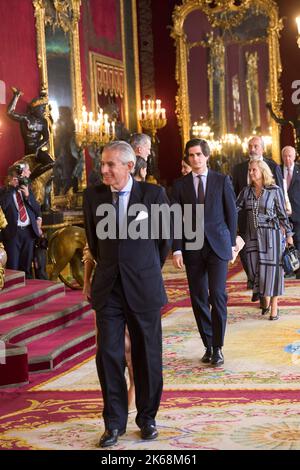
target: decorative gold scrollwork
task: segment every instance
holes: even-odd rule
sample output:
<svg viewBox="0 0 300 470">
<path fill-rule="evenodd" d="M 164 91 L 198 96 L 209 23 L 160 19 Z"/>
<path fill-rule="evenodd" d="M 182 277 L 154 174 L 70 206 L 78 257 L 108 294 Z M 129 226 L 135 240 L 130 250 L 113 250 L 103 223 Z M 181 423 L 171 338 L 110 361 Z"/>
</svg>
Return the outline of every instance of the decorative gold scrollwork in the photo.
<svg viewBox="0 0 300 470">
<path fill-rule="evenodd" d="M 175 42 L 176 50 L 176 68 L 175 75 L 178 86 L 178 93 L 176 99 L 176 112 L 179 126 L 181 129 L 183 145 L 189 139 L 191 126 L 189 95 L 188 92 L 188 77 L 187 66 L 190 48 L 196 46 L 196 42 L 188 44 L 184 28 L 184 23 L 189 14 L 195 10 L 198 10 L 206 14 L 211 26 L 219 28 L 224 31 L 236 26 L 240 25 L 250 9 L 254 15 L 262 14 L 268 18 L 268 25 L 266 33 L 266 42 L 268 47 L 269 81 L 268 91 L 274 112 L 281 117 L 282 93 L 279 81 L 282 70 L 279 48 L 279 38 L 281 29 L 283 28 L 282 21 L 279 17 L 278 9 L 275 0 L 184 0 L 182 4 L 175 6 L 173 13 L 173 26 L 171 34 Z M 272 121 L 272 152 L 275 159 L 280 159 L 279 134 L 279 125 L 274 121 Z M 212 75 L 213 69 L 213 64 L 207 63 L 208 70 Z M 257 42 L 262 38 L 256 39 L 249 38 L 248 44 Z M 212 96 L 209 96 L 210 110 L 212 106 Z"/>
</svg>

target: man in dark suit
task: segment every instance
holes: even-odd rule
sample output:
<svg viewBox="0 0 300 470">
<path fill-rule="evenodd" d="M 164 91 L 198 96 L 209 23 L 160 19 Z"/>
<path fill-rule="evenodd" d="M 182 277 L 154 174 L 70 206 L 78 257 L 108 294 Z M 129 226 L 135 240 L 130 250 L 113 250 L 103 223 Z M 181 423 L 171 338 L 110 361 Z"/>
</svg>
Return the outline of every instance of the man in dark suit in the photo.
<svg viewBox="0 0 300 470">
<path fill-rule="evenodd" d="M 300 251 L 300 168 L 299 164 L 295 162 L 296 158 L 296 151 L 294 147 L 290 146 L 287 146 L 282 149 L 282 158 L 283 164 L 281 168 L 283 176 L 286 182 L 288 195 L 292 210 L 292 212 L 289 218 L 292 224 L 294 233 L 293 238 L 294 244 L 296 248 Z M 296 278 L 300 280 L 300 269 L 296 273 Z"/>
<path fill-rule="evenodd" d="M 259 136 L 254 136 L 248 141 L 249 158 L 245 161 L 234 166 L 232 177 L 234 190 L 237 197 L 245 186 L 249 183 L 248 168 L 250 160 L 257 159 L 265 161 L 269 166 L 275 179 L 277 185 L 283 189 L 283 180 L 280 166 L 276 164 L 276 162 L 270 159 L 263 157 L 264 147 L 263 139 Z M 247 216 L 245 211 L 239 211 L 238 220 L 239 233 L 242 238 L 245 239 L 246 230 Z M 248 271 L 245 248 L 240 251 L 240 257 L 243 267 L 248 279 L 247 286 L 250 290 L 253 287 L 251 282 L 248 277 Z"/>
<path fill-rule="evenodd" d="M 30 171 L 29 166 L 26 162 L 18 162 L 18 164 L 9 168 L 8 173 L 8 185 L 0 191 L 0 203 L 6 218 L 8 225 L 1 232 L 2 239 L 8 258 L 6 267 L 10 269 L 24 271 L 27 279 L 32 277 L 31 268 L 33 257 L 34 242 L 42 233 L 41 227 L 42 221 L 40 207 L 33 194 L 29 186 Z"/>
<path fill-rule="evenodd" d="M 232 257 L 232 250 L 236 243 L 237 215 L 234 191 L 229 177 L 208 169 L 207 164 L 210 155 L 210 151 L 207 141 L 200 139 L 193 139 L 186 143 L 185 154 L 193 171 L 176 181 L 173 186 L 172 201 L 180 204 L 183 209 L 188 205 L 192 208 L 192 222 L 184 213 L 183 224 L 184 231 L 193 225 L 193 231 L 197 230 L 196 219 L 197 204 L 204 204 L 204 245 L 195 249 L 188 247 L 186 234 L 181 238 L 176 239 L 176 225 L 173 246 L 173 263 L 176 268 L 181 269 L 185 263 L 193 311 L 200 335 L 206 349 L 202 362 L 209 363 L 213 366 L 220 366 L 225 362 L 222 351 L 227 317 L 227 304 L 226 281 L 228 262 Z"/>
<path fill-rule="evenodd" d="M 163 188 L 147 183 L 134 181 L 130 175 L 135 165 L 135 155 L 131 146 L 125 142 L 115 141 L 105 146 L 102 155 L 101 168 L 103 184 L 86 189 L 84 196 L 84 206 L 85 226 L 90 250 L 97 263 L 91 289 L 92 306 L 95 310 L 98 333 L 98 346 L 96 358 L 97 369 L 102 391 L 104 404 L 103 416 L 106 429 L 99 442 L 100 447 L 106 447 L 116 444 L 119 436 L 125 433 L 128 415 L 127 388 L 124 373 L 125 364 L 124 339 L 125 323 L 130 333 L 136 397 L 136 405 L 137 411 L 136 422 L 141 431 L 141 437 L 146 440 L 155 439 L 158 434 L 155 421 L 155 417 L 159 407 L 162 389 L 162 341 L 160 309 L 167 301 L 161 273 L 161 269 L 170 248 L 170 239 L 144 237 L 124 236 L 124 221 L 128 223 L 128 230 L 139 221 L 151 225 L 151 208 L 153 204 L 168 204 Z M 119 236 L 109 230 L 106 234 L 101 232 L 101 225 L 104 221 L 104 212 L 111 209 L 114 216 L 118 213 L 117 224 Z M 143 205 L 136 217 L 130 214 L 136 204 Z M 107 225 L 115 225 L 115 219 Z"/>
</svg>

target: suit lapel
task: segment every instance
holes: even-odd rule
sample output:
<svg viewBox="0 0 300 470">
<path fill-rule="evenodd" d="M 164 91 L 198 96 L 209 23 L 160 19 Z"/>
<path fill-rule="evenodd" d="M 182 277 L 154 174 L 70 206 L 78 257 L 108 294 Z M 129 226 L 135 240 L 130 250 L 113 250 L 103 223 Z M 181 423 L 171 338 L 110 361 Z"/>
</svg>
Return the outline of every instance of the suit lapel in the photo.
<svg viewBox="0 0 300 470">
<path fill-rule="evenodd" d="M 207 180 L 206 184 L 205 199 L 205 204 L 204 209 L 206 214 L 209 213 L 212 199 L 213 199 L 213 183 L 214 177 L 212 172 L 210 171 L 212 170 L 208 170 Z"/>
<path fill-rule="evenodd" d="M 183 183 L 184 199 L 185 203 L 189 203 L 196 204 L 197 202 L 197 198 L 194 185 L 194 180 L 192 172 L 190 172 L 187 176 L 183 178 Z"/>
<path fill-rule="evenodd" d="M 299 168 L 295 163 L 293 173 L 289 189 L 290 190 L 298 177 L 299 177 L 300 173 Z"/>
<path fill-rule="evenodd" d="M 128 204 L 127 211 L 127 215 L 128 213 L 128 208 L 133 205 L 136 204 L 141 204 L 143 201 L 142 183 L 140 183 L 133 179 L 133 184 Z M 136 214 L 128 217 L 128 223 L 129 223 L 136 218 Z"/>
</svg>

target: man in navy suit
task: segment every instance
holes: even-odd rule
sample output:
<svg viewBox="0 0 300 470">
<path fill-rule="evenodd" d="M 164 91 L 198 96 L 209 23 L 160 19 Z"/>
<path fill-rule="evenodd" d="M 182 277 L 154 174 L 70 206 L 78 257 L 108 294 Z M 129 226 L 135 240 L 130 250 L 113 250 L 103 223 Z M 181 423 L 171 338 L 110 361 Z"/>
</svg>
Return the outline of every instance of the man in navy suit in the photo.
<svg viewBox="0 0 300 470">
<path fill-rule="evenodd" d="M 206 350 L 201 360 L 214 366 L 221 366 L 224 362 L 224 357 L 222 352 L 227 316 L 227 304 L 226 281 L 228 262 L 232 257 L 232 250 L 236 243 L 237 215 L 234 191 L 229 177 L 208 169 L 207 165 L 210 153 L 209 144 L 203 139 L 193 139 L 187 142 L 185 149 L 185 154 L 193 171 L 176 181 L 172 191 L 172 201 L 180 204 L 183 210 L 186 204 L 192 206 L 193 218 L 192 224 L 194 226 L 197 204 L 204 204 L 204 245 L 195 249 L 188 248 L 186 235 L 178 239 L 174 235 L 173 248 L 173 263 L 176 268 L 181 269 L 185 263 L 192 305 L 199 332 Z M 183 227 L 191 224 L 187 216 L 183 217 Z"/>
<path fill-rule="evenodd" d="M 161 273 L 161 269 L 170 248 L 170 240 L 161 238 L 123 236 L 124 232 L 116 236 L 109 232 L 107 237 L 99 229 L 104 219 L 104 212 L 111 209 L 118 214 L 117 220 L 119 233 L 122 225 L 121 218 L 130 226 L 142 220 L 151 226 L 151 208 L 153 204 L 168 204 L 164 189 L 159 186 L 133 180 L 131 174 L 134 167 L 136 157 L 131 146 L 125 142 L 115 141 L 105 146 L 102 155 L 101 168 L 103 184 L 87 189 L 84 194 L 84 210 L 86 234 L 90 250 L 97 263 L 91 290 L 92 305 L 95 310 L 98 334 L 98 346 L 96 358 L 97 369 L 102 391 L 104 404 L 103 416 L 106 429 L 99 442 L 100 447 L 107 447 L 116 444 L 119 436 L 125 433 L 128 415 L 128 402 L 126 381 L 124 376 L 125 360 L 124 342 L 125 323 L 130 333 L 137 409 L 136 423 L 141 430 L 141 437 L 146 440 L 155 439 L 158 435 L 155 419 L 159 406 L 162 390 L 162 338 L 160 309 L 167 301 Z M 144 209 L 135 217 L 130 212 L 136 204 L 142 204 Z"/>
<path fill-rule="evenodd" d="M 8 185 L 0 191 L 0 203 L 8 223 L 5 229 L 1 230 L 1 235 L 4 246 L 7 253 L 7 268 L 17 270 L 24 271 L 27 278 L 32 278 L 31 267 L 33 256 L 34 242 L 42 233 L 41 227 L 42 221 L 40 206 L 36 200 L 29 186 L 30 171 L 29 166 L 26 162 L 18 162 L 18 164 L 9 168 L 8 173 Z"/>
<path fill-rule="evenodd" d="M 300 251 L 300 166 L 295 162 L 296 158 L 296 151 L 294 147 L 290 146 L 287 146 L 282 149 L 282 162 L 283 160 L 282 171 L 283 177 L 286 181 L 287 185 L 288 196 L 291 204 L 292 212 L 289 218 L 292 224 L 294 233 L 293 238 L 294 244 L 296 248 Z M 300 269 L 296 273 L 296 278 L 300 280 Z"/>
<path fill-rule="evenodd" d="M 248 141 L 249 158 L 245 161 L 234 166 L 232 176 L 233 185 L 236 196 L 237 197 L 245 186 L 249 183 L 248 169 L 249 163 L 253 159 L 265 161 L 270 168 L 274 177 L 276 184 L 283 189 L 283 182 L 282 173 L 279 165 L 273 160 L 263 157 L 264 149 L 264 144 L 263 139 L 259 136 L 254 136 Z M 246 211 L 239 211 L 238 218 L 239 233 L 243 239 L 245 239 L 247 219 Z M 248 271 L 245 247 L 239 253 L 244 270 L 248 277 Z M 249 277 L 247 286 L 250 290 L 253 287 Z"/>
</svg>

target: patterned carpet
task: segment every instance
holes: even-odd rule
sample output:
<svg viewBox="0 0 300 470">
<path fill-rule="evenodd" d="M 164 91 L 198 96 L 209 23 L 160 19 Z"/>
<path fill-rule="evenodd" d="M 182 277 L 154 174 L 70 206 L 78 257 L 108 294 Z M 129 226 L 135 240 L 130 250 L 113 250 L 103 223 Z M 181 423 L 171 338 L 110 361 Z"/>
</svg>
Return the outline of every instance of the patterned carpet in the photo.
<svg viewBox="0 0 300 470">
<path fill-rule="evenodd" d="M 199 359 L 203 352 L 189 303 L 187 285 L 183 273 L 174 273 L 169 263 L 164 271 L 170 302 L 164 310 L 163 325 L 164 343 L 164 392 L 157 420 L 160 438 L 152 442 L 141 442 L 134 420 L 134 413 L 129 415 L 127 433 L 118 440 L 117 450 L 257 449 L 271 450 L 275 449 L 282 450 L 300 449 L 300 290 L 298 281 L 290 280 L 286 281 L 286 292 L 280 303 L 280 321 L 272 322 L 260 315 L 257 305 L 250 302 L 250 291 L 245 291 L 245 282 L 239 266 L 232 266 L 228 282 L 229 304 L 229 317 L 224 350 L 225 358 L 224 368 L 213 369 L 200 363 Z M 33 375 L 31 385 L 22 390 L 12 390 L 1 393 L 0 449 L 95 449 L 102 429 L 101 410 L 102 401 L 99 392 L 93 357 L 86 355 L 85 360 L 60 369 L 50 376 L 45 374 L 39 378 Z"/>
</svg>

